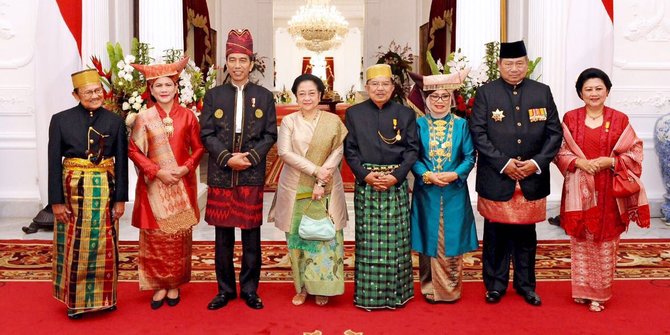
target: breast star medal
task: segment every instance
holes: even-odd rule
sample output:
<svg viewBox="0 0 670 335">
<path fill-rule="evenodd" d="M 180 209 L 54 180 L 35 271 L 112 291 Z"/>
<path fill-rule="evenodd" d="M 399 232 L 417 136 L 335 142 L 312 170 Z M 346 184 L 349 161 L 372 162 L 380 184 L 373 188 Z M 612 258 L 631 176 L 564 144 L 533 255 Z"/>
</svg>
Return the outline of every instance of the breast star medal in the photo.
<svg viewBox="0 0 670 335">
<path fill-rule="evenodd" d="M 214 117 L 218 119 L 222 118 L 223 116 L 223 110 L 221 109 L 217 109 L 214 114 Z"/>
<path fill-rule="evenodd" d="M 502 122 L 503 118 L 505 117 L 504 112 L 504 111 L 497 109 L 494 111 L 492 111 L 492 119 L 497 122 Z"/>
<path fill-rule="evenodd" d="M 263 114 L 263 111 L 260 109 L 256 109 L 255 112 L 255 117 L 259 119 L 262 118 Z"/>
</svg>

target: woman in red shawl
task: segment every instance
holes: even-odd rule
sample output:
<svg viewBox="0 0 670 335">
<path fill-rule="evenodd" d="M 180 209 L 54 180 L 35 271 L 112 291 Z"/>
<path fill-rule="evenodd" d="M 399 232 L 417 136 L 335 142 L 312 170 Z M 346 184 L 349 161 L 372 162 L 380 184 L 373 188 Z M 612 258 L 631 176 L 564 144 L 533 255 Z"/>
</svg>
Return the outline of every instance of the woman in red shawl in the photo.
<svg viewBox="0 0 670 335">
<path fill-rule="evenodd" d="M 144 74 L 154 105 L 139 113 L 132 124 L 129 146 L 129 157 L 135 164 L 138 170 L 138 179 L 132 221 L 133 226 L 140 228 L 139 249 L 139 281 L 141 290 L 154 290 L 150 308 L 156 309 L 162 306 L 165 300 L 169 306 L 174 306 L 180 302 L 179 286 L 190 281 L 191 261 L 192 226 L 199 222 L 199 210 L 197 202 L 196 169 L 204 151 L 199 135 L 200 129 L 198 121 L 192 111 L 180 105 L 176 97 L 178 89 L 177 83 L 180 74 L 188 62 L 188 57 L 171 64 L 142 65 L 132 64 L 136 69 Z"/>
<path fill-rule="evenodd" d="M 564 141 L 555 161 L 565 178 L 563 188 L 560 218 L 561 225 L 571 238 L 572 297 L 576 303 L 588 305 L 589 310 L 596 312 L 604 311 L 604 303 L 610 299 L 612 294 L 611 288 L 616 267 L 618 243 L 621 235 L 632 221 L 643 227 L 648 227 L 650 220 L 648 201 L 640 179 L 643 154 L 642 142 L 636 135 L 630 124 L 626 115 L 604 105 L 612 85 L 608 75 L 598 69 L 590 68 L 583 71 L 576 81 L 576 91 L 586 106 L 565 113 L 563 121 Z M 615 172 L 628 173 L 628 178 L 639 186 L 639 191 L 631 195 L 616 197 L 613 192 Z"/>
</svg>

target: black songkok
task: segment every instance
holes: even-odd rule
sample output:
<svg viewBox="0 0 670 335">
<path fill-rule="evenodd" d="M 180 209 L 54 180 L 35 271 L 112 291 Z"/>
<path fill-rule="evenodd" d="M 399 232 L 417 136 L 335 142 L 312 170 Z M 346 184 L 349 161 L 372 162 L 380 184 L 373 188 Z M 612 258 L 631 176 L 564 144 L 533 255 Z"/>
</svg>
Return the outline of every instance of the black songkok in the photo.
<svg viewBox="0 0 670 335">
<path fill-rule="evenodd" d="M 500 54 L 499 58 L 503 59 L 504 58 L 517 58 L 527 56 L 527 52 L 523 40 L 507 43 L 500 43 Z"/>
</svg>

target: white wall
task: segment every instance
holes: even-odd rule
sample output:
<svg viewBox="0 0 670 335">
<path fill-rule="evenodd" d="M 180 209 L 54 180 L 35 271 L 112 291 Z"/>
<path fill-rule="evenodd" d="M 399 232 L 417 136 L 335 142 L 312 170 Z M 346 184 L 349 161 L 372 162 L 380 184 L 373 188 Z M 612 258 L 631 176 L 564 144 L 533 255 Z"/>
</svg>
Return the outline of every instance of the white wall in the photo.
<svg viewBox="0 0 670 335">
<path fill-rule="evenodd" d="M 382 50 L 386 50 L 391 42 L 394 41 L 402 46 L 408 45 L 414 54 L 418 53 L 419 47 L 418 31 L 420 26 L 425 22 L 420 22 L 424 9 L 422 2 L 411 0 L 396 0 L 392 1 L 372 0 L 365 0 L 365 21 L 363 59 L 364 69 L 376 63 L 377 59 L 376 55 L 378 51 L 378 47 L 382 45 Z M 414 67 L 418 66 L 415 61 Z"/>
<path fill-rule="evenodd" d="M 24 1 L 0 1 L 0 25 L 2 29 L 0 36 L 0 158 L 0 217 L 33 217 L 47 202 L 47 162 L 48 124 L 53 114 L 77 104 L 71 94 L 70 74 L 84 68 L 92 54 L 106 60 L 105 42 L 118 40 L 128 46 L 130 40 L 131 22 L 128 14 L 132 7 L 131 0 L 84 0 L 82 5 L 84 28 L 82 32 L 82 52 L 84 63 L 78 55 L 75 42 L 60 16 L 55 0 L 28 0 Z M 123 18 L 111 22 L 111 18 Z"/>
<path fill-rule="evenodd" d="M 38 6 L 38 0 L 27 1 L 0 1 L 0 23 L 2 30 L 0 36 L 0 158 L 0 216 L 18 216 L 31 213 L 34 215 L 39 208 L 40 197 L 37 174 L 38 163 L 35 100 L 35 67 L 34 58 L 36 51 L 36 41 Z"/>
<path fill-rule="evenodd" d="M 653 127 L 659 117 L 670 112 L 670 85 L 668 81 L 670 74 L 670 16 L 670 1 L 657 0 L 651 1 L 638 0 L 634 1 L 614 0 L 614 66 L 612 76 L 613 87 L 608 102 L 611 106 L 628 114 L 632 124 L 637 133 L 644 141 L 644 162 L 642 179 L 647 189 L 648 197 L 655 203 L 660 201 L 664 192 L 663 184 L 660 174 L 660 169 L 653 142 Z"/>
<path fill-rule="evenodd" d="M 260 78 L 259 84 L 269 89 L 272 89 L 274 67 L 272 63 L 273 51 L 273 15 L 272 0 L 251 0 L 247 1 L 227 0 L 208 0 L 209 12 L 212 23 L 212 28 L 217 31 L 217 64 L 223 66 L 225 62 L 225 46 L 228 32 L 232 29 L 249 29 L 253 38 L 254 50 L 259 56 L 267 57 L 265 76 Z"/>
</svg>

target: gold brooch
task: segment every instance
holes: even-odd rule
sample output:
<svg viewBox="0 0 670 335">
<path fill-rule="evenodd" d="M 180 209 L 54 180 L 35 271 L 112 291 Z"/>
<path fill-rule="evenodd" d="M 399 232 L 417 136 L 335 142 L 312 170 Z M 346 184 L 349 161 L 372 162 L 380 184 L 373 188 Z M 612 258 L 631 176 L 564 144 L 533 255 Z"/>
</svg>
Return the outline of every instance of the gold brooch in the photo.
<svg viewBox="0 0 670 335">
<path fill-rule="evenodd" d="M 260 109 L 256 109 L 255 112 L 255 117 L 259 119 L 262 118 L 263 114 L 263 111 Z"/>
<path fill-rule="evenodd" d="M 223 110 L 221 109 L 217 109 L 214 114 L 214 117 L 218 119 L 222 118 L 223 116 Z"/>
<path fill-rule="evenodd" d="M 502 121 L 505 116 L 503 111 L 498 109 L 494 110 L 496 111 L 492 111 L 492 119 L 497 122 L 502 122 Z"/>
</svg>

